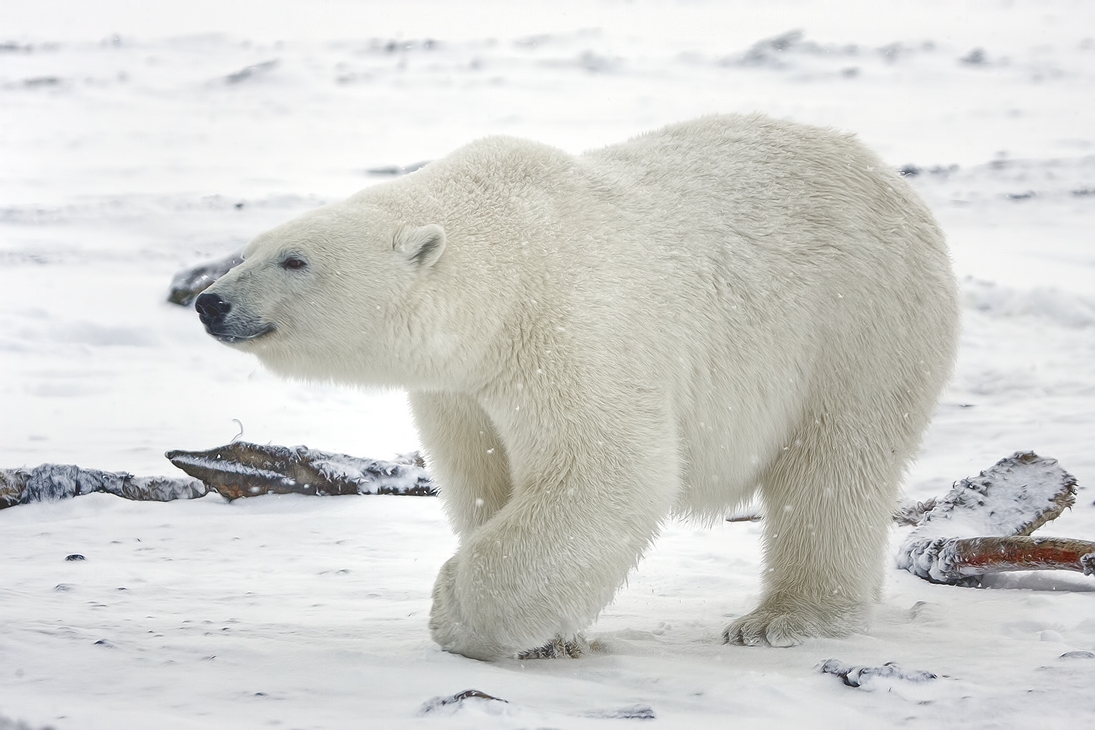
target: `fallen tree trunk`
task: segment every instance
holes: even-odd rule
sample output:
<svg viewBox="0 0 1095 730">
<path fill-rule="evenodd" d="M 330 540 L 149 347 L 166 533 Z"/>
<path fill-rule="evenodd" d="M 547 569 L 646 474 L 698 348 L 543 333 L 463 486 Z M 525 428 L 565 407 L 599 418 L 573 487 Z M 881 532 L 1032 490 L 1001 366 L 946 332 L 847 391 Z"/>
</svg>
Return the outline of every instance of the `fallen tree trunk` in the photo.
<svg viewBox="0 0 1095 730">
<path fill-rule="evenodd" d="M 81 468 L 74 465 L 44 464 L 32 469 L 0 469 L 0 509 L 30 502 L 51 501 L 98 492 L 114 494 L 132 500 L 169 501 L 203 496 L 209 491 L 200 480 L 188 478 L 151 477 L 138 477 L 125 472 L 110 472 Z"/>
<path fill-rule="evenodd" d="M 976 476 L 960 480 L 945 497 L 905 510 L 903 520 L 917 525 L 898 551 L 896 565 L 930 582 L 974 586 L 984 574 L 999 572 L 1042 570 L 1067 570 L 1095 575 L 1095 543 L 1067 538 L 1030 537 L 1032 532 L 1058 516 L 1075 502 L 1076 480 L 1052 459 L 1040 457 L 1032 452 L 1017 452 Z"/>
<path fill-rule="evenodd" d="M 945 497 L 907 508 L 895 521 L 917 524 L 899 551 L 897 566 L 931 582 L 965 585 L 975 583 L 978 576 L 993 572 L 1056 569 L 1095 575 L 1095 542 L 1063 538 L 1032 538 L 1030 533 L 1075 503 L 1076 480 L 1051 459 L 1020 451 L 977 476 L 958 481 Z M 55 500 L 95 492 L 108 492 L 128 499 L 165 501 L 200 497 L 212 490 L 230 500 L 270 493 L 293 493 L 315 495 L 378 494 L 421 496 L 436 495 L 436 489 L 418 454 L 405 455 L 394 461 L 366 459 L 312 449 L 236 442 L 205 451 L 170 451 L 166 455 L 172 463 L 194 478 L 138 477 L 122 472 L 106 472 L 67 465 L 44 464 L 31 470 L 17 469 L 0 470 L 0 508 L 34 501 Z M 572 653 L 576 645 L 556 642 L 529 654 Z M 754 510 L 744 510 L 740 519 L 760 519 Z"/>
<path fill-rule="evenodd" d="M 320 451 L 301 446 L 289 447 L 236 442 L 202 452 L 172 451 L 165 454 L 173 464 L 230 500 L 269 493 L 296 493 L 312 495 L 382 494 L 413 496 L 435 495 L 436 490 L 418 455 L 413 453 L 397 461 L 382 461 Z"/>
<path fill-rule="evenodd" d="M 979 578 L 987 573 L 1017 571 L 1048 570 L 1066 570 L 1080 572 L 1086 575 L 1095 575 L 1095 542 L 1067 538 L 1018 536 L 998 537 L 946 538 L 921 540 L 911 545 L 907 543 L 898 559 L 898 566 L 920 577 L 935 583 L 956 584 L 977 583 Z"/>
<path fill-rule="evenodd" d="M 303 446 L 287 447 L 236 442 L 214 449 L 197 452 L 176 450 L 167 453 L 169 460 L 193 478 L 139 477 L 123 472 L 108 472 L 61 464 L 44 464 L 32 469 L 0 469 L 0 509 L 26 503 L 57 500 L 97 492 L 110 493 L 130 500 L 161 501 L 198 498 L 214 491 L 230 500 L 269 493 L 295 493 L 313 495 L 375 494 L 413 496 L 436 495 L 436 490 L 417 452 L 389 461 L 367 459 L 309 449 Z"/>
<path fill-rule="evenodd" d="M 929 500 L 913 534 L 917 539 L 930 536 L 962 537 L 1028 535 L 1075 504 L 1077 480 L 1062 468 L 1056 460 L 1039 456 L 1032 452 L 1016 452 L 974 477 L 969 477 L 956 482 L 949 493 L 939 500 Z"/>
</svg>

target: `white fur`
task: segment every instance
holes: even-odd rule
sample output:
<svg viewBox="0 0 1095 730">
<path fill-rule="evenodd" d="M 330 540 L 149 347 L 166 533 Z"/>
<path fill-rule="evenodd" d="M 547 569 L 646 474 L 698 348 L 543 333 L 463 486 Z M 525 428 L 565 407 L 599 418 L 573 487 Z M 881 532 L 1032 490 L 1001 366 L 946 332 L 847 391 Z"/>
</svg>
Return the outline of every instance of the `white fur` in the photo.
<svg viewBox="0 0 1095 730">
<path fill-rule="evenodd" d="M 779 645 L 856 630 L 881 579 L 883 550 L 899 480 L 919 441 L 955 356 L 957 317 L 955 286 L 942 234 L 923 205 L 899 178 L 851 137 L 759 116 L 700 118 L 576 157 L 533 142 L 499 137 L 478 141 L 408 176 L 300 217 L 255 239 L 244 263 L 211 288 L 231 303 L 240 328 L 273 324 L 276 330 L 239 346 L 288 376 L 407 388 L 424 446 L 462 546 L 437 578 L 431 626 L 436 641 L 450 651 L 489 660 L 575 634 L 598 616 L 672 512 L 712 519 L 759 491 L 766 506 L 764 595 L 758 609 L 728 627 L 728 641 Z M 308 262 L 297 271 L 278 265 L 290 253 Z"/>
</svg>

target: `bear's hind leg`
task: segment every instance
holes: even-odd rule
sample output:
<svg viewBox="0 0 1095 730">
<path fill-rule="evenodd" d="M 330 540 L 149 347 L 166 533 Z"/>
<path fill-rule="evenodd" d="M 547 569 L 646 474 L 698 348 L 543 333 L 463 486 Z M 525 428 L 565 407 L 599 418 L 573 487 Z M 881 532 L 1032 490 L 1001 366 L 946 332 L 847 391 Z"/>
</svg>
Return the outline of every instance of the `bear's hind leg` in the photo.
<svg viewBox="0 0 1095 730">
<path fill-rule="evenodd" d="M 882 564 L 899 478 L 916 436 L 906 424 L 881 428 L 872 433 L 860 428 L 841 428 L 821 416 L 789 443 L 760 484 L 766 509 L 764 533 L 765 553 L 764 593 L 759 608 L 732 623 L 723 635 L 728 643 L 751 645 L 793 646 L 812 636 L 840 636 L 865 627 L 869 603 L 877 598 L 883 576 Z"/>
</svg>

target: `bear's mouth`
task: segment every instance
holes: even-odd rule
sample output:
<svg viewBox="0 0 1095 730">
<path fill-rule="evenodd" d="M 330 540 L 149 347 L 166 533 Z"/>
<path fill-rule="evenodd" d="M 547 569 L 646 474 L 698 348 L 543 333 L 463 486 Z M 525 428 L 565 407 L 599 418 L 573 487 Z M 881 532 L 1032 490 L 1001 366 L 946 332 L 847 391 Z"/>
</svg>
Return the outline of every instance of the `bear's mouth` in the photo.
<svg viewBox="0 0 1095 730">
<path fill-rule="evenodd" d="M 239 311 L 231 302 L 215 292 L 204 292 L 195 299 L 195 309 L 208 333 L 225 344 L 238 344 L 248 342 L 268 334 L 275 329 L 274 323 L 262 322 L 248 316 L 239 317 Z"/>
<path fill-rule="evenodd" d="M 274 324 L 270 323 L 262 326 L 252 331 L 243 332 L 223 330 L 217 331 L 214 327 L 206 325 L 207 332 L 221 342 L 227 344 L 239 344 L 252 341 L 264 336 L 272 332 L 276 329 Z"/>
</svg>

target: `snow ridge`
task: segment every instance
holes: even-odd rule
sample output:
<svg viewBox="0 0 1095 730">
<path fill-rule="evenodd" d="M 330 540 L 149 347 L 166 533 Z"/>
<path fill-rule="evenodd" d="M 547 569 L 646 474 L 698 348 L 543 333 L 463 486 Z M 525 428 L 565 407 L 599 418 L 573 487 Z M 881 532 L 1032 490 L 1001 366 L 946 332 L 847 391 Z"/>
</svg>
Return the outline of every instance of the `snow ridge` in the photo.
<svg viewBox="0 0 1095 730">
<path fill-rule="evenodd" d="M 962 292 L 965 306 L 993 318 L 1006 319 L 1021 317 L 1036 318 L 1065 328 L 1080 329 L 1095 327 L 1095 299 L 1052 289 L 1037 287 L 1026 291 L 970 278 L 963 281 Z"/>
</svg>

